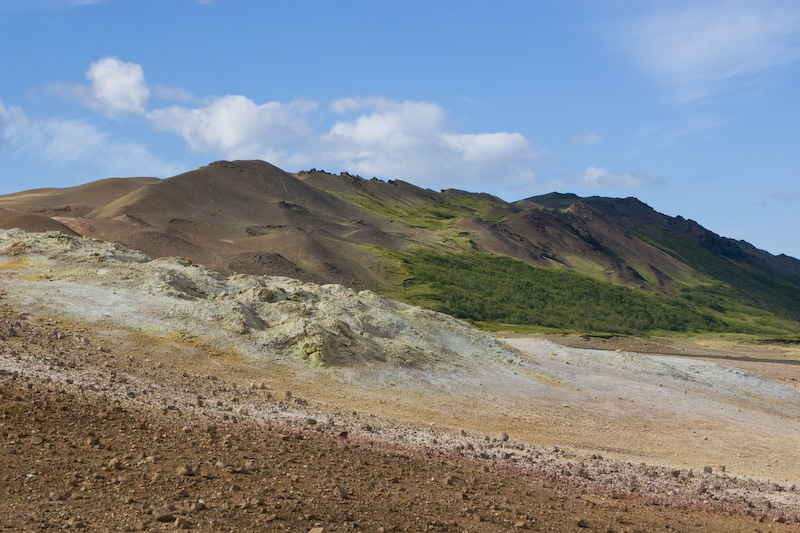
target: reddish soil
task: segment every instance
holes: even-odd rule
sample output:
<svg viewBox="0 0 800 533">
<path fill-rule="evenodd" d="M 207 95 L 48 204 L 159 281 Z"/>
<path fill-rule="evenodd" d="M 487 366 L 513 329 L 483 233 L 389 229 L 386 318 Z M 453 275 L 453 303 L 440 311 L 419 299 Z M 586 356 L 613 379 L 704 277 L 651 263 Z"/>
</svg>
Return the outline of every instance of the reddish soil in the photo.
<svg viewBox="0 0 800 533">
<path fill-rule="evenodd" d="M 671 504 L 667 495 L 661 500 L 582 485 L 569 479 L 526 472 L 510 463 L 475 460 L 450 450 L 406 445 L 347 433 L 326 414 L 309 407 L 306 417 L 291 425 L 281 419 L 257 418 L 235 409 L 238 395 L 284 410 L 292 399 L 271 385 L 245 391 L 237 389 L 234 371 L 225 372 L 224 362 L 186 361 L 183 373 L 160 364 L 176 347 L 167 343 L 136 346 L 97 335 L 87 327 L 28 318 L 18 310 L 2 307 L 0 311 L 0 357 L 10 362 L 0 374 L 0 527 L 8 531 L 156 531 L 180 529 L 199 531 L 450 531 L 454 532 L 545 531 L 649 532 L 654 531 L 800 531 L 798 519 L 759 505 L 709 506 L 682 501 Z M 192 407 L 151 392 L 156 385 L 197 399 Z M 199 382 L 193 377 L 213 366 L 216 379 Z M 95 386 L 68 376 L 97 375 Z M 358 413 L 333 413 L 339 418 L 358 417 Z M 113 384 L 129 389 L 126 395 L 117 394 Z M 50 374 L 33 370 L 35 365 L 45 365 Z"/>
</svg>

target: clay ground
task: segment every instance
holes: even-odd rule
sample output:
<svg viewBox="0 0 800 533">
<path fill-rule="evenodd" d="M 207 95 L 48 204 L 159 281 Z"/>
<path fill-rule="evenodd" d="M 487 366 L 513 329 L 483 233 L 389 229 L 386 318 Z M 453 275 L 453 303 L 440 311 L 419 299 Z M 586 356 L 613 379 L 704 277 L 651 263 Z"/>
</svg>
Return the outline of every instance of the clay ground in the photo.
<svg viewBox="0 0 800 533">
<path fill-rule="evenodd" d="M 672 467 L 658 466 L 659 458 L 642 434 L 643 464 L 635 460 L 636 440 L 608 453 L 588 450 L 593 433 L 604 442 L 614 430 L 625 436 L 646 429 L 646 424 L 612 428 L 546 413 L 535 430 L 492 405 L 490 396 L 474 403 L 475 412 L 449 409 L 447 393 L 434 404 L 430 391 L 402 394 L 342 385 L 343 375 L 327 381 L 312 372 L 305 374 L 253 363 L 184 341 L 153 338 L 138 333 L 71 322 L 58 317 L 28 316 L 20 309 L 4 305 L 0 318 L 2 369 L 0 373 L 0 437 L 2 441 L 0 527 L 10 531 L 156 531 L 186 528 L 198 531 L 644 531 L 800 531 L 796 506 L 797 490 L 793 485 L 727 475 L 715 462 L 710 473 L 680 466 L 686 458 L 676 457 Z M 774 472 L 762 457 L 752 469 Z M 677 434 L 666 447 L 677 450 L 684 433 Z M 709 426 L 703 432 L 713 443 L 720 435 Z M 569 374 L 548 373 L 564 380 Z M 494 409 L 495 418 L 482 417 Z"/>
</svg>

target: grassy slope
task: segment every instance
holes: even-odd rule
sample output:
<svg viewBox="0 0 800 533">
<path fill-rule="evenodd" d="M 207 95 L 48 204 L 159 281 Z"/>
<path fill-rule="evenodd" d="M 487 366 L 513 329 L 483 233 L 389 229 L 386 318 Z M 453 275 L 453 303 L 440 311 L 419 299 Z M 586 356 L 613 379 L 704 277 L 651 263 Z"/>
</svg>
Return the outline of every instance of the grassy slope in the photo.
<svg viewBox="0 0 800 533">
<path fill-rule="evenodd" d="M 669 297 L 632 289 L 570 271 L 538 268 L 504 256 L 492 256 L 472 251 L 467 241 L 458 237 L 453 227 L 464 217 L 486 218 L 491 206 L 481 200 L 465 196 L 445 199 L 441 202 L 408 204 L 381 202 L 364 194 L 345 198 L 380 216 L 436 232 L 451 242 L 446 251 L 420 248 L 406 253 L 393 252 L 372 246 L 371 251 L 383 256 L 389 276 L 398 282 L 386 292 L 394 297 L 474 322 L 487 329 L 550 330 L 641 335 L 659 333 L 738 333 L 779 338 L 798 338 L 797 323 L 800 318 L 800 301 L 797 284 L 714 254 L 690 238 L 669 232 L 640 234 L 647 242 L 679 258 L 696 272 L 703 283 L 677 283 Z"/>
<path fill-rule="evenodd" d="M 532 325 L 569 330 L 637 334 L 659 330 L 674 331 L 728 331 L 728 326 L 725 322 L 683 300 L 666 298 L 601 281 L 568 271 L 537 268 L 507 257 L 483 255 L 475 252 L 443 255 L 419 250 L 409 254 L 394 254 L 410 275 L 399 292 L 405 299 L 422 303 L 456 317 L 489 324 L 511 324 Z"/>
<path fill-rule="evenodd" d="M 476 198 L 462 197 L 447 198 L 437 203 L 419 203 L 411 205 L 396 203 L 382 202 L 365 194 L 348 196 L 346 199 L 361 207 L 385 218 L 402 221 L 410 226 L 435 230 L 440 230 L 450 228 L 460 219 L 467 216 L 471 216 L 484 219 L 491 207 L 486 203 Z"/>
<path fill-rule="evenodd" d="M 713 305 L 723 308 L 727 305 L 733 307 L 744 304 L 767 311 L 781 317 L 796 320 L 800 319 L 800 291 L 796 280 L 774 273 L 767 273 L 747 265 L 724 258 L 714 254 L 692 239 L 666 231 L 654 231 L 644 236 L 655 245 L 668 250 L 679 257 L 713 282 L 701 288 L 699 296 L 705 295 L 715 301 Z M 692 290 L 683 292 L 691 294 Z"/>
</svg>

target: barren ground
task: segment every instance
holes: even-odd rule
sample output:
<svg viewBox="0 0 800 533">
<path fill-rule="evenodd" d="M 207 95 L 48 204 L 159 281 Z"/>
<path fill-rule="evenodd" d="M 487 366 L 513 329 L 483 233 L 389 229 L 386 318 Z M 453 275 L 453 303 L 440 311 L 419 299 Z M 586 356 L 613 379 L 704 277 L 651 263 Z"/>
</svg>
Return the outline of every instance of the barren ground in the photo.
<svg viewBox="0 0 800 533">
<path fill-rule="evenodd" d="M 534 338 L 508 339 L 508 359 L 480 360 L 454 354 L 409 363 L 374 360 L 315 367 L 293 358 L 255 358 L 246 347 L 225 349 L 228 338 L 244 344 L 258 337 L 257 331 L 215 336 L 217 325 L 200 315 L 174 315 L 174 294 L 127 298 L 129 287 L 104 271 L 118 268 L 107 262 L 87 270 L 92 253 L 70 258 L 57 254 L 46 261 L 29 250 L 0 263 L 0 500 L 0 526 L 11 531 L 69 530 L 326 531 L 796 531 L 800 530 L 800 438 L 796 351 L 704 340 L 704 353 L 670 341 L 681 356 L 641 355 L 628 346 L 569 347 Z M 201 336 L 192 325 L 199 316 L 208 332 Z M 212 305 L 196 300 L 180 300 L 182 306 Z M 323 303 L 307 310 L 312 319 Z M 136 269 L 124 262 L 127 277 Z"/>
</svg>

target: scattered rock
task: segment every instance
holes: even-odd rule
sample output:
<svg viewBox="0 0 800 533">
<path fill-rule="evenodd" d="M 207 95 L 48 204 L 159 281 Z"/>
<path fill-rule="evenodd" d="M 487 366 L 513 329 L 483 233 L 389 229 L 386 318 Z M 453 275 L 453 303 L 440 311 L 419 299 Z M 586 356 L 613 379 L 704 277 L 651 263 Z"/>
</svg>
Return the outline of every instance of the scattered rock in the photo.
<svg viewBox="0 0 800 533">
<path fill-rule="evenodd" d="M 87 527 L 85 522 L 77 518 L 72 517 L 66 521 L 67 526 L 74 529 L 84 529 Z"/>
<path fill-rule="evenodd" d="M 169 505 L 170 506 L 163 506 L 153 509 L 152 513 L 153 517 L 156 521 L 164 523 L 171 522 L 175 521 L 174 510 L 175 510 L 173 506 Z"/>
<path fill-rule="evenodd" d="M 206 510 L 207 508 L 205 501 L 201 499 L 195 502 L 191 503 L 190 508 L 191 511 L 199 511 Z"/>
<path fill-rule="evenodd" d="M 195 472 L 193 468 L 189 465 L 182 465 L 176 468 L 176 475 L 181 476 L 194 476 Z"/>
</svg>

